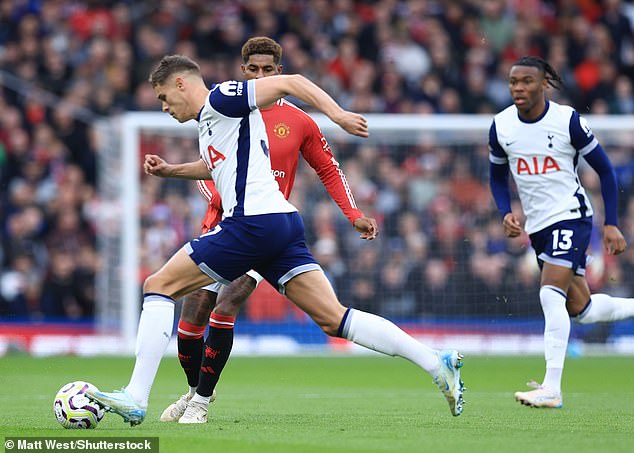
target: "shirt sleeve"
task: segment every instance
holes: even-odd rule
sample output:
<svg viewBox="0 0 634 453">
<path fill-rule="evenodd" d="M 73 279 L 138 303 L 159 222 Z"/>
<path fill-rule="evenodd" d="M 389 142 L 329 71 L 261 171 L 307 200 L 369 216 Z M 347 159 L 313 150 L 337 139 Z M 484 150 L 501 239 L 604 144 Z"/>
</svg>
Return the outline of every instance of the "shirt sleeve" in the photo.
<svg viewBox="0 0 634 453">
<path fill-rule="evenodd" d="M 490 189 L 498 209 L 502 218 L 507 214 L 511 212 L 511 198 L 508 181 L 509 171 L 508 158 L 505 152 L 498 142 L 495 121 L 493 121 L 489 131 L 489 150 L 490 172 L 489 181 Z"/>
<path fill-rule="evenodd" d="M 198 190 L 207 202 L 207 209 L 202 221 L 201 226 L 203 233 L 207 232 L 216 226 L 220 221 L 222 217 L 222 206 L 220 196 L 212 180 L 198 180 L 196 182 Z"/>
<path fill-rule="evenodd" d="M 581 156 L 584 156 L 594 150 L 598 144 L 598 142 L 594 136 L 592 131 L 589 126 L 587 121 L 583 118 L 575 111 L 573 111 L 570 119 L 569 132 L 571 139 L 571 143 Z"/>
<path fill-rule="evenodd" d="M 358 209 L 345 175 L 331 151 L 329 144 L 314 121 L 307 116 L 304 122 L 305 134 L 300 150 L 304 158 L 315 171 L 330 195 L 351 223 L 365 214 Z"/>
<path fill-rule="evenodd" d="M 235 118 L 241 118 L 249 115 L 251 111 L 256 109 L 255 98 L 255 80 L 243 81 L 245 82 L 231 81 L 227 81 L 213 86 L 209 96 L 209 102 L 213 109 L 225 116 Z"/>
<path fill-rule="evenodd" d="M 601 145 L 597 143 L 595 148 L 584 156 L 585 159 L 588 163 L 599 175 L 602 195 L 604 201 L 605 217 L 605 224 L 617 226 L 617 203 L 618 191 L 615 173 L 612 165 L 607 155 Z"/>
<path fill-rule="evenodd" d="M 497 137 L 496 124 L 495 126 L 495 119 L 490 127 L 489 134 L 489 159 L 491 163 L 500 164 L 508 164 L 508 157 L 506 153 L 499 143 Z"/>
</svg>

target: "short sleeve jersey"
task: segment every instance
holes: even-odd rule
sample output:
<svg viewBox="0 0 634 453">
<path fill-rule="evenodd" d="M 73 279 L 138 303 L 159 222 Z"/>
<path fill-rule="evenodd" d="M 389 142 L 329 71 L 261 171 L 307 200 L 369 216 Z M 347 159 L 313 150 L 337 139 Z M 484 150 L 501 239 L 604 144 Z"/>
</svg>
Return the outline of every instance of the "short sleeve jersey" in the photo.
<svg viewBox="0 0 634 453">
<path fill-rule="evenodd" d="M 199 147 L 200 155 L 209 170 L 221 199 L 224 217 L 235 217 L 275 213 L 293 212 L 297 209 L 284 198 L 271 172 L 268 141 L 262 116 L 255 103 L 255 80 L 245 82 L 229 81 L 213 86 L 198 117 Z"/>
<path fill-rule="evenodd" d="M 532 122 L 528 122 L 520 118 L 516 107 L 512 105 L 495 116 L 489 132 L 489 159 L 493 164 L 509 165 L 526 218 L 525 230 L 531 234 L 560 221 L 591 216 L 593 212 L 587 195 L 580 183 L 577 171 L 579 158 L 594 150 L 598 143 L 587 123 L 575 110 L 570 107 L 547 101 L 545 111 L 541 116 Z"/>
</svg>

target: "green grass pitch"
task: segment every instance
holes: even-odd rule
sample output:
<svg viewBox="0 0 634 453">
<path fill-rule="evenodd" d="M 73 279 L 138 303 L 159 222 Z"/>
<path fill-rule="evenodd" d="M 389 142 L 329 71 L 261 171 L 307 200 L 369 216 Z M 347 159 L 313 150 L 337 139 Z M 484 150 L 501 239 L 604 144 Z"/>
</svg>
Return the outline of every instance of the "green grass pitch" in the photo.
<svg viewBox="0 0 634 453">
<path fill-rule="evenodd" d="M 531 378 L 542 379 L 543 358 L 465 356 L 463 375 L 467 389 L 463 416 L 452 418 L 445 400 L 426 374 L 405 360 L 377 356 L 347 357 L 326 356 L 285 358 L 237 357 L 230 360 L 218 388 L 218 399 L 212 406 L 209 423 L 205 425 L 166 424 L 157 421 L 161 411 L 186 389 L 184 378 L 176 359 L 164 359 L 155 382 L 146 422 L 132 429 L 116 414 L 107 414 L 95 431 L 64 430 L 55 420 L 52 411 L 52 399 L 61 385 L 74 380 L 87 380 L 106 392 L 127 383 L 133 364 L 133 358 L 90 358 L 68 357 L 35 358 L 12 355 L 0 358 L 0 431 L 3 436 L 159 436 L 161 453 L 176 452 L 468 452 L 634 452 L 634 359 L 630 357 L 587 357 L 568 359 L 564 376 L 564 408 L 559 410 L 525 408 L 513 400 L 513 391 L 526 389 L 525 382 Z"/>
</svg>

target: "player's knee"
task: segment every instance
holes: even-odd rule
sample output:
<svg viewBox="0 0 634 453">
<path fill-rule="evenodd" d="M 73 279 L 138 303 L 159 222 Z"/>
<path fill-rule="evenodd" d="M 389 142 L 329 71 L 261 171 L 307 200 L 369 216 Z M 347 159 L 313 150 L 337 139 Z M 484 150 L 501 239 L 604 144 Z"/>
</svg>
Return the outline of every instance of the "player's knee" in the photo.
<svg viewBox="0 0 634 453">
<path fill-rule="evenodd" d="M 588 296 L 586 300 L 581 300 L 577 298 L 569 296 L 566 302 L 566 308 L 569 316 L 574 317 L 578 316 L 587 306 L 590 302 L 590 297 Z"/>
<path fill-rule="evenodd" d="M 215 307 L 213 311 L 219 315 L 228 316 L 236 316 L 246 300 L 254 290 L 256 286 L 256 283 L 254 279 L 246 275 L 241 277 L 223 289 L 219 296 Z"/>
<path fill-rule="evenodd" d="M 325 334 L 335 337 L 338 336 L 340 326 L 346 311 L 346 308 L 337 302 L 338 303 L 326 310 L 316 313 L 312 313 L 311 317 L 316 324 L 320 327 Z"/>
<path fill-rule="evenodd" d="M 329 336 L 334 337 L 338 336 L 339 324 L 336 325 L 332 324 L 334 325 L 322 326 L 322 328 L 323 332 Z"/>
<path fill-rule="evenodd" d="M 585 305 L 577 305 L 569 306 L 568 303 L 566 307 L 568 315 L 573 318 L 577 317 L 580 313 L 584 311 Z"/>
<path fill-rule="evenodd" d="M 154 273 L 147 277 L 144 282 L 143 287 L 143 292 L 146 293 L 153 292 L 163 294 L 162 289 L 161 280 L 157 273 Z"/>
</svg>

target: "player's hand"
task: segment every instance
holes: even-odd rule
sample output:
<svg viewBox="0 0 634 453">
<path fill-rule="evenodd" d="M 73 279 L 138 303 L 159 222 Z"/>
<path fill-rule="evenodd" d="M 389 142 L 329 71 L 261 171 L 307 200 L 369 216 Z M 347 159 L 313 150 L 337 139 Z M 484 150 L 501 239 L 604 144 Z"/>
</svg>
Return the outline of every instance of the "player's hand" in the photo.
<svg viewBox="0 0 634 453">
<path fill-rule="evenodd" d="M 626 250 L 627 244 L 623 236 L 617 226 L 611 225 L 605 225 L 603 232 L 603 242 L 606 249 L 609 255 L 616 255 L 620 254 Z"/>
<path fill-rule="evenodd" d="M 368 126 L 367 121 L 362 115 L 352 112 L 347 111 L 343 111 L 340 115 L 338 115 L 335 121 L 340 127 L 350 134 L 365 138 L 369 136 Z"/>
<path fill-rule="evenodd" d="M 356 231 L 361 232 L 360 238 L 367 240 L 372 240 L 376 238 L 379 232 L 377 223 L 374 218 L 368 218 L 364 216 L 354 219 L 353 225 Z"/>
<path fill-rule="evenodd" d="M 513 213 L 509 213 L 505 215 L 503 221 L 504 231 L 507 237 L 513 238 L 519 236 L 522 232 L 522 228 L 520 223 L 517 217 Z"/>
<path fill-rule="evenodd" d="M 171 170 L 171 165 L 159 156 L 150 154 L 146 154 L 143 166 L 146 174 L 156 176 L 162 177 L 166 177 L 170 176 Z"/>
</svg>

